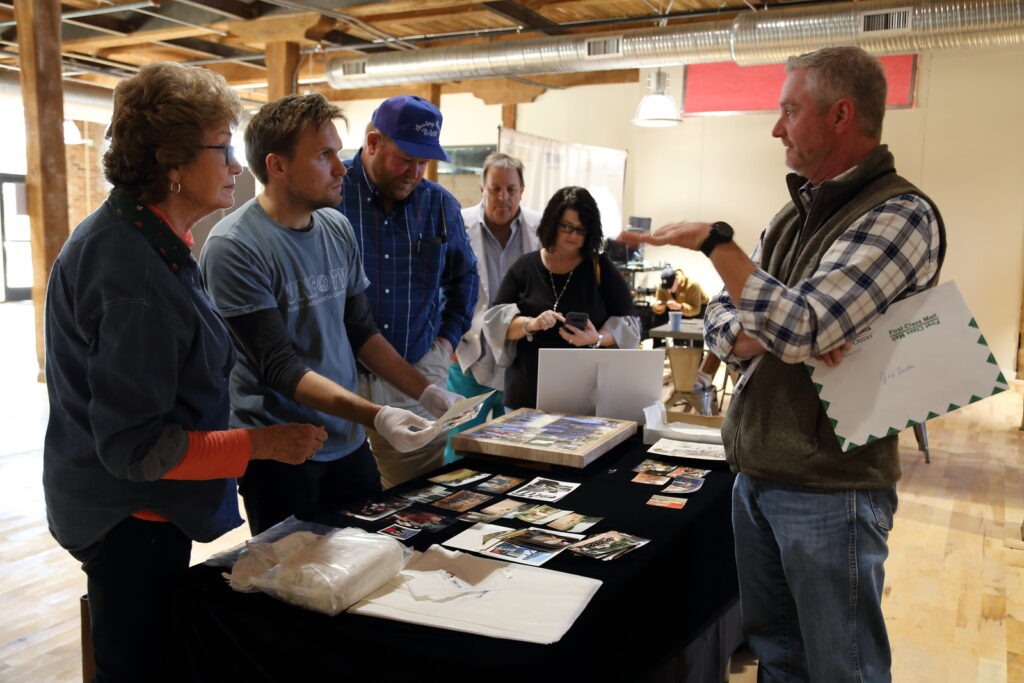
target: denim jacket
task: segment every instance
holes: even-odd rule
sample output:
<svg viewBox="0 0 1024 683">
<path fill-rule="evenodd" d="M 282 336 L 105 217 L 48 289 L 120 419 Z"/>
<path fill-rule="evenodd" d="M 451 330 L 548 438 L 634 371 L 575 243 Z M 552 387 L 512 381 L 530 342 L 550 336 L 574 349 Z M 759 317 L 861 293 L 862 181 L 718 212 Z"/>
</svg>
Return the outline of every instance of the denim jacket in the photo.
<svg viewBox="0 0 1024 683">
<path fill-rule="evenodd" d="M 62 546 L 75 552 L 93 545 L 126 516 L 143 509 L 161 514 L 193 540 L 209 541 L 240 524 L 234 480 L 180 481 L 159 479 L 182 459 L 188 444 L 187 431 L 227 429 L 229 416 L 228 377 L 236 358 L 228 332 L 206 294 L 198 267 L 187 252 L 180 266 L 172 268 L 127 216 L 119 215 L 108 201 L 83 221 L 66 242 L 52 268 L 48 288 L 45 317 L 46 377 L 51 410 L 45 439 L 43 479 L 50 531 Z"/>
</svg>

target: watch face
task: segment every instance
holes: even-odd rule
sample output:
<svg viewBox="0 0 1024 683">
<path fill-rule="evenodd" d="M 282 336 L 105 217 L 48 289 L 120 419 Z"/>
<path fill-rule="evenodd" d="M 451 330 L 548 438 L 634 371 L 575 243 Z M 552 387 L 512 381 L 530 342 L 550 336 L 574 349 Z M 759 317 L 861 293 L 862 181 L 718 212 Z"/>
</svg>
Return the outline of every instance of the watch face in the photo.
<svg viewBox="0 0 1024 683">
<path fill-rule="evenodd" d="M 701 245 L 700 249 L 706 256 L 710 256 L 713 249 L 718 245 L 730 241 L 733 236 L 733 228 L 728 224 L 720 221 L 712 224 L 710 233 L 705 242 Z"/>
<path fill-rule="evenodd" d="M 733 228 L 727 223 L 719 221 L 712 225 L 713 232 L 718 236 L 720 243 L 728 241 L 732 239 L 734 234 Z"/>
</svg>

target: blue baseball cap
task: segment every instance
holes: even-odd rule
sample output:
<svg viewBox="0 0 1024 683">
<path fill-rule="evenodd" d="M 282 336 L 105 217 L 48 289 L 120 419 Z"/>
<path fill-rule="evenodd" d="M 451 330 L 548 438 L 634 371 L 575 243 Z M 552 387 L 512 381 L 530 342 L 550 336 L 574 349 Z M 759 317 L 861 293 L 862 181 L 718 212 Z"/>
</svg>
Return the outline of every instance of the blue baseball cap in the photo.
<svg viewBox="0 0 1024 683">
<path fill-rule="evenodd" d="M 421 97 L 410 95 L 400 95 L 388 99 L 380 104 L 371 117 L 372 125 L 389 136 L 403 152 L 413 157 L 425 159 L 435 159 L 450 162 L 450 158 L 438 142 L 443 118 L 438 108 L 431 102 Z"/>
</svg>

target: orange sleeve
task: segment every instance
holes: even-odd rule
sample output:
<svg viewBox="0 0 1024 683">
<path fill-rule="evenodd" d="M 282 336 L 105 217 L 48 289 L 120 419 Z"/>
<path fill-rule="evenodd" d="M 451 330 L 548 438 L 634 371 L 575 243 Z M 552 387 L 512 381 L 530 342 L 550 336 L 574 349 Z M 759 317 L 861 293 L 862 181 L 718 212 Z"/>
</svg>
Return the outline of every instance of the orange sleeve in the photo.
<svg viewBox="0 0 1024 683">
<path fill-rule="evenodd" d="M 161 479 L 178 480 L 204 480 L 239 477 L 244 473 L 250 457 L 250 437 L 248 429 L 234 429 L 222 431 L 188 431 L 189 445 L 184 456 L 178 464 L 164 475 Z"/>
<path fill-rule="evenodd" d="M 188 431 L 189 445 L 185 454 L 179 463 L 164 475 L 161 479 L 178 480 L 204 480 L 234 478 L 239 477 L 244 473 L 250 457 L 250 437 L 248 429 L 234 429 L 219 431 Z M 146 521 L 167 522 L 167 518 L 150 510 L 138 510 L 132 516 Z"/>
</svg>

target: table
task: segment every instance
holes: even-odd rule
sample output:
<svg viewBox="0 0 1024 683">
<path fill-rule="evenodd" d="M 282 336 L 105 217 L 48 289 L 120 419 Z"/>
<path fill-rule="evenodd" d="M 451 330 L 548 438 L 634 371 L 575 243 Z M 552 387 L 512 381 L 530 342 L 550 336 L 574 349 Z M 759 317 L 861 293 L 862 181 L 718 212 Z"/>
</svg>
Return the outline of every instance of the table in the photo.
<svg viewBox="0 0 1024 683">
<path fill-rule="evenodd" d="M 365 677 L 373 681 L 583 680 L 596 681 L 722 681 L 722 669 L 739 640 L 736 573 L 730 518 L 730 494 L 733 477 L 720 462 L 682 511 L 646 506 L 645 501 L 663 487 L 632 483 L 633 469 L 646 455 L 646 447 L 634 437 L 582 470 L 554 467 L 549 473 L 472 457 L 444 467 L 441 472 L 463 467 L 523 477 L 539 475 L 584 483 L 555 506 L 607 518 L 589 533 L 615 529 L 653 539 L 649 544 L 613 562 L 597 561 L 563 552 L 544 567 L 598 578 L 604 582 L 584 612 L 559 643 L 542 645 L 497 639 L 344 613 L 333 618 L 282 603 L 265 595 L 233 593 L 220 576 L 221 569 L 200 565 L 189 569 L 179 600 L 172 663 L 167 670 L 167 680 L 212 681 L 328 681 Z M 410 542 L 421 550 L 468 527 L 466 522 L 457 522 L 443 531 L 418 533 Z M 367 522 L 338 514 L 315 521 L 377 530 L 389 522 Z M 394 489 L 401 492 L 424 485 L 422 478 Z M 705 462 L 679 460 L 681 464 L 709 467 Z M 524 526 L 524 522 L 502 520 L 503 525 Z M 415 508 L 441 510 L 416 503 Z"/>
<path fill-rule="evenodd" d="M 687 342 L 692 346 L 703 347 L 704 331 L 704 323 L 703 319 L 681 319 L 679 331 L 671 329 L 671 323 L 667 323 L 650 329 L 648 333 L 651 337 L 658 338 L 669 338 Z"/>
</svg>

